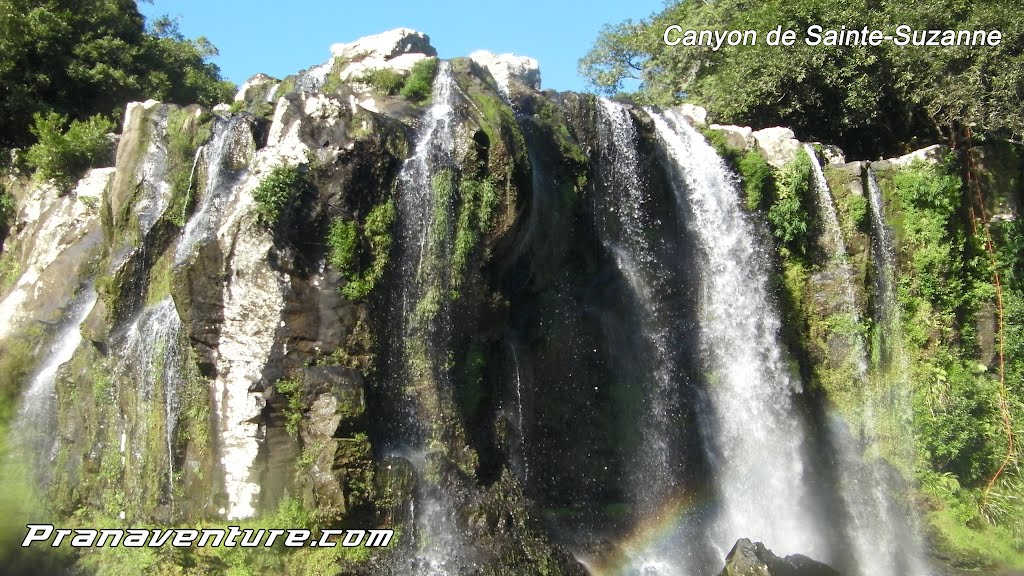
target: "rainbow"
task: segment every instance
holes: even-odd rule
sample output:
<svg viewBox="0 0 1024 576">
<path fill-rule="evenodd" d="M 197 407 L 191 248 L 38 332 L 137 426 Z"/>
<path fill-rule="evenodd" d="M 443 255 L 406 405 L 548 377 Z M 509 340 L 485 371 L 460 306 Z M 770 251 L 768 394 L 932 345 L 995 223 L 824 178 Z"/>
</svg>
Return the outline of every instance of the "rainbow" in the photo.
<svg viewBox="0 0 1024 576">
<path fill-rule="evenodd" d="M 609 543 L 608 549 L 602 554 L 576 554 L 576 558 L 592 576 L 623 576 L 651 574 L 664 575 L 681 575 L 685 562 L 678 562 L 686 558 L 687 552 L 683 544 L 686 537 L 684 533 L 694 518 L 705 514 L 714 506 L 714 502 L 695 493 L 683 491 L 669 498 L 656 510 L 645 516 L 633 529 L 620 539 Z"/>
</svg>

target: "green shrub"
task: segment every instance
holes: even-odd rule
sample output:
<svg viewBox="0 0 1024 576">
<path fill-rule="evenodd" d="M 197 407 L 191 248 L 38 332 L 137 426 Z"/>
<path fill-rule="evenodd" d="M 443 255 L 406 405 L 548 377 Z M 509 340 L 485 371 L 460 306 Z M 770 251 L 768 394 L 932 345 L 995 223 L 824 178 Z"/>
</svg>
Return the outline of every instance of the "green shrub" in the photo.
<svg viewBox="0 0 1024 576">
<path fill-rule="evenodd" d="M 810 233 L 812 229 L 810 208 L 813 204 L 811 198 L 813 187 L 813 170 L 809 156 L 801 148 L 792 160 L 784 166 L 776 191 L 776 195 L 768 211 L 767 216 L 773 235 L 783 243 L 787 248 L 800 255 L 806 255 Z"/>
<path fill-rule="evenodd" d="M 371 69 L 364 72 L 356 81 L 370 85 L 387 95 L 397 95 L 403 88 L 405 80 L 401 73 L 391 69 Z"/>
<path fill-rule="evenodd" d="M 54 180 L 61 190 L 65 191 L 90 168 L 96 165 L 109 150 L 111 144 L 105 135 L 114 129 L 113 123 L 102 115 L 91 116 L 87 121 L 73 120 L 68 127 L 68 117 L 54 112 L 49 112 L 44 115 L 39 113 L 34 114 L 35 125 L 30 129 L 37 139 L 37 143 L 30 147 L 26 155 L 26 161 L 35 171 L 36 177 L 42 180 Z"/>
<path fill-rule="evenodd" d="M 275 385 L 276 392 L 283 395 L 286 400 L 285 410 L 286 428 L 287 432 L 294 438 L 298 438 L 299 426 L 303 418 L 303 413 L 305 409 L 305 405 L 302 396 L 302 384 L 297 380 L 291 378 L 287 378 L 278 381 Z"/>
<path fill-rule="evenodd" d="M 853 227 L 864 231 L 867 225 L 868 201 L 864 195 L 858 194 L 847 194 L 844 199 L 846 207 L 846 212 Z"/>
<path fill-rule="evenodd" d="M 260 224 L 278 232 L 292 222 L 295 217 L 304 195 L 311 190 L 312 186 L 307 177 L 299 167 L 291 166 L 282 164 L 274 167 L 252 193 L 257 206 L 257 217 Z"/>
<path fill-rule="evenodd" d="M 13 221 L 16 211 L 16 202 L 14 198 L 5 188 L 1 183 L 0 185 L 0 244 L 2 244 L 3 240 Z"/>
<path fill-rule="evenodd" d="M 389 260 L 392 242 L 391 227 L 396 217 L 396 212 L 393 200 L 388 201 L 376 206 L 371 210 L 363 224 L 363 235 L 370 249 L 370 266 L 359 275 L 352 270 L 346 284 L 342 289 L 343 295 L 351 300 L 361 300 L 369 294 L 383 276 Z"/>
<path fill-rule="evenodd" d="M 746 202 L 747 210 L 755 210 L 761 208 L 770 196 L 774 188 L 774 175 L 771 167 L 760 152 L 751 149 L 741 157 L 738 163 L 738 170 L 742 178 Z"/>
<path fill-rule="evenodd" d="M 438 58 L 426 58 L 415 63 L 410 74 L 400 92 L 401 96 L 416 103 L 421 103 L 427 100 L 431 94 L 433 81 L 436 75 L 438 67 Z"/>
<path fill-rule="evenodd" d="M 342 220 L 336 220 L 331 224 L 328 234 L 327 243 L 329 250 L 328 261 L 343 274 L 347 276 L 353 273 L 357 264 L 358 230 L 355 222 Z"/>
</svg>

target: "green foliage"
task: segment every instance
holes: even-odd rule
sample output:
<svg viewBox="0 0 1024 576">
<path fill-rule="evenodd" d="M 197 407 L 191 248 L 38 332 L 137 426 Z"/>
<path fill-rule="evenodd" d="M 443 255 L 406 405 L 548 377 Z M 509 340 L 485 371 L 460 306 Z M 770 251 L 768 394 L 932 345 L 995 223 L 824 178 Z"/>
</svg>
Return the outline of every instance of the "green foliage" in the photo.
<svg viewBox="0 0 1024 576">
<path fill-rule="evenodd" d="M 283 395 L 286 400 L 285 410 L 286 424 L 286 429 L 293 438 L 298 438 L 299 429 L 306 406 L 302 396 L 302 383 L 294 378 L 286 378 L 278 381 L 275 385 L 276 392 Z"/>
<path fill-rule="evenodd" d="M 253 196 L 257 206 L 256 210 L 259 223 L 264 226 L 275 231 L 282 231 L 293 223 L 304 197 L 312 190 L 312 186 L 306 174 L 298 167 L 281 164 L 272 168 L 268 174 L 253 191 Z"/>
<path fill-rule="evenodd" d="M 332 222 L 328 234 L 327 243 L 329 251 L 328 261 L 344 275 L 349 276 L 354 272 L 357 262 L 358 234 L 357 223 L 339 219 Z"/>
<path fill-rule="evenodd" d="M 0 149 L 26 146 L 32 143 L 31 123 L 35 113 L 55 112 L 80 121 L 96 115 L 119 116 L 127 102 L 151 98 L 178 104 L 198 103 L 209 106 L 228 99 L 234 90 L 233 84 L 221 80 L 218 68 L 208 60 L 218 52 L 205 38 L 189 40 L 182 36 L 175 21 L 165 18 L 157 19 L 148 27 L 133 0 L 92 0 L 72 3 L 61 0 L 0 0 L 0 87 Z"/>
<path fill-rule="evenodd" d="M 414 64 L 409 76 L 400 91 L 402 97 L 417 103 L 421 103 L 429 99 L 432 91 L 432 84 L 437 72 L 439 62 L 437 58 L 427 58 L 419 61 Z"/>
<path fill-rule="evenodd" d="M 3 241 L 12 225 L 16 214 L 17 208 L 16 201 L 13 195 L 9 193 L 2 183 L 0 183 L 0 246 L 2 246 Z M 2 284 L 2 279 L 0 279 L 0 284 Z"/>
<path fill-rule="evenodd" d="M 436 74 L 439 62 L 437 58 L 428 58 L 417 61 L 407 77 L 400 72 L 389 68 L 367 70 L 359 77 L 355 81 L 371 85 L 384 94 L 390 96 L 399 95 L 415 103 L 422 103 L 429 99 L 431 93 L 433 80 Z"/>
<path fill-rule="evenodd" d="M 374 69 L 366 70 L 356 81 L 371 85 L 381 92 L 389 96 L 398 94 L 404 87 L 405 79 L 402 74 L 392 69 L 385 68 L 383 69 Z"/>
<path fill-rule="evenodd" d="M 876 3 L 870 0 L 770 0 L 754 3 L 737 0 L 698 1 L 674 0 L 649 18 L 604 27 L 587 55 L 580 62 L 580 71 L 598 90 L 610 94 L 639 83 L 636 101 L 667 106 L 687 99 L 705 105 L 717 122 L 762 127 L 781 125 L 792 127 L 798 134 L 837 143 L 846 151 L 862 158 L 895 151 L 914 138 L 924 141 L 958 135 L 961 126 L 975 125 L 975 132 L 1019 137 L 1024 131 L 1024 113 L 1018 103 L 1024 84 L 1024 56 L 1022 51 L 1024 18 L 1013 0 L 950 3 L 939 0 Z M 806 28 L 814 23 L 831 30 L 863 21 L 865 13 L 871 15 L 870 28 L 893 34 L 897 25 L 906 24 L 917 30 L 971 29 L 1002 30 L 1004 40 L 995 47 L 900 47 L 885 41 L 879 46 L 811 46 L 804 42 Z M 668 25 L 679 25 L 684 30 L 756 30 L 757 46 L 723 47 L 716 51 L 706 46 L 665 45 L 663 36 Z M 794 46 L 767 46 L 766 34 L 780 25 L 799 34 Z"/>
<path fill-rule="evenodd" d="M 54 180 L 60 189 L 66 190 L 91 167 L 95 166 L 111 148 L 111 144 L 105 135 L 114 129 L 113 123 L 101 116 L 94 116 L 85 121 L 73 120 L 68 127 L 68 117 L 52 112 L 44 114 L 38 113 L 34 115 L 34 125 L 31 129 L 38 141 L 27 151 L 26 158 L 27 163 L 36 170 L 36 177 L 42 180 Z"/>
<path fill-rule="evenodd" d="M 760 152 L 756 150 L 750 150 L 740 158 L 737 168 L 742 178 L 745 200 L 747 209 L 752 211 L 763 207 L 775 188 L 775 178 L 771 167 Z"/>
<path fill-rule="evenodd" d="M 844 199 L 845 207 L 845 211 L 850 220 L 850 222 L 854 227 L 862 230 L 866 228 L 868 221 L 867 217 L 868 213 L 868 200 L 863 194 L 847 194 Z"/>
<path fill-rule="evenodd" d="M 786 247 L 797 255 L 808 255 L 809 237 L 812 227 L 812 195 L 814 174 L 810 159 L 806 152 L 801 148 L 790 162 L 785 165 L 780 176 L 775 196 L 767 212 L 767 218 L 773 235 Z"/>
<path fill-rule="evenodd" d="M 341 291 L 346 298 L 356 301 L 366 298 L 383 276 L 389 261 L 392 242 L 391 228 L 396 217 L 396 212 L 393 200 L 389 200 L 372 208 L 362 224 L 362 243 L 358 239 L 356 222 L 334 221 L 328 235 L 329 260 L 348 280 Z M 357 269 L 361 260 L 370 260 L 362 272 Z"/>
<path fill-rule="evenodd" d="M 917 296 L 953 314 L 970 296 L 967 284 L 969 271 L 967 232 L 959 219 L 955 218 L 961 204 L 961 182 L 949 166 L 944 167 L 918 163 L 897 173 L 892 180 L 892 187 L 902 209 L 900 231 L 912 250 L 913 275 L 905 286 L 912 296 Z"/>
</svg>

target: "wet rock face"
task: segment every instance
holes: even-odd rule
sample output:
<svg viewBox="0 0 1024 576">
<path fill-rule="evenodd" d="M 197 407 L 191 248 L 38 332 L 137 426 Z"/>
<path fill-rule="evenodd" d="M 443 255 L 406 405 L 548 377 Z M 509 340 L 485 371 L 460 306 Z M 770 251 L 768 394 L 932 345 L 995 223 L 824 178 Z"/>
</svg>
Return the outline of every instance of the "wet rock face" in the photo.
<svg viewBox="0 0 1024 576">
<path fill-rule="evenodd" d="M 798 554 L 788 556 L 780 558 L 774 554 L 760 542 L 754 543 L 747 539 L 739 539 L 726 558 L 726 566 L 718 576 L 841 576 L 841 574 L 829 566 Z"/>
</svg>

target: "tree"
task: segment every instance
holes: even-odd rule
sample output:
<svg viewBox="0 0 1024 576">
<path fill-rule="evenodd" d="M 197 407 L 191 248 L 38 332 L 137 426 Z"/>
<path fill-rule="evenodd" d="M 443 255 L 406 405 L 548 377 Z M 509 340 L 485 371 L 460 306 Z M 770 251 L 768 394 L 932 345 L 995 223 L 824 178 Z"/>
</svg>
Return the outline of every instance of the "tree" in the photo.
<svg viewBox="0 0 1024 576">
<path fill-rule="evenodd" d="M 903 146 L 959 137 L 962 126 L 973 124 L 976 131 L 1013 139 L 1024 133 L 1024 113 L 1019 105 L 1024 93 L 1024 18 L 1011 0 L 906 2 L 893 0 L 719 0 L 711 2 L 681 0 L 645 20 L 604 27 L 592 50 L 580 62 L 580 70 L 600 92 L 616 93 L 627 79 L 640 80 L 638 101 L 666 105 L 689 99 L 707 107 L 716 121 L 757 126 L 788 125 L 804 137 L 836 142 L 849 152 L 866 158 L 902 150 Z M 811 46 L 803 42 L 805 29 L 815 23 L 827 29 L 870 27 L 892 33 L 899 23 L 919 29 L 1000 29 L 1004 40 L 996 47 L 900 47 L 888 42 L 878 46 Z M 666 27 L 675 23 L 685 30 L 754 30 L 758 32 L 757 46 L 725 46 L 716 51 L 708 47 L 667 46 L 662 39 Z M 765 34 L 779 26 L 796 31 L 799 39 L 793 46 L 767 46 Z"/>
<path fill-rule="evenodd" d="M 134 0 L 0 0 L 0 149 L 26 146 L 34 142 L 30 129 L 35 114 L 53 112 L 81 121 L 98 114 L 118 117 L 127 101 L 151 98 L 182 104 L 198 103 L 210 105 L 227 99 L 234 87 L 220 78 L 219 69 L 207 60 L 217 52 L 206 39 L 188 40 L 182 37 L 174 22 L 165 18 L 156 21 L 148 30 Z"/>
</svg>

